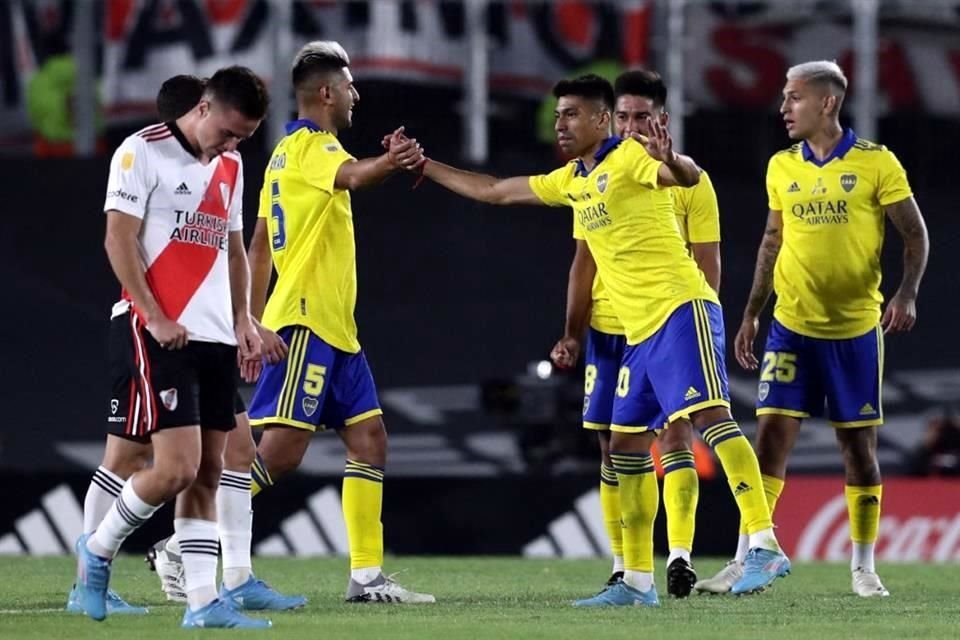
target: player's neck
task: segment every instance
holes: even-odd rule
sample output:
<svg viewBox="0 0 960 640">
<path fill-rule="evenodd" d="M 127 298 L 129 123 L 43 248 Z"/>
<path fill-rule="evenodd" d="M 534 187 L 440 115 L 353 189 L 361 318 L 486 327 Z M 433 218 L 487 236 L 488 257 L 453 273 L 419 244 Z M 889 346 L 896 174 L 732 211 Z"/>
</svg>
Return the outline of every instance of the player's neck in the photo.
<svg viewBox="0 0 960 640">
<path fill-rule="evenodd" d="M 839 143 L 843 136 L 843 130 L 839 123 L 835 121 L 805 140 L 808 146 L 816 158 L 821 161 L 827 158 L 833 151 Z"/>
<path fill-rule="evenodd" d="M 605 139 L 601 139 L 594 144 L 577 157 L 588 171 L 592 171 L 595 166 L 598 162 L 596 155 L 604 143 Z"/>
<path fill-rule="evenodd" d="M 302 108 L 298 110 L 298 119 L 306 119 L 311 121 L 321 129 L 336 136 L 338 135 L 338 131 L 331 118 L 323 111 L 316 109 L 304 109 Z"/>
</svg>

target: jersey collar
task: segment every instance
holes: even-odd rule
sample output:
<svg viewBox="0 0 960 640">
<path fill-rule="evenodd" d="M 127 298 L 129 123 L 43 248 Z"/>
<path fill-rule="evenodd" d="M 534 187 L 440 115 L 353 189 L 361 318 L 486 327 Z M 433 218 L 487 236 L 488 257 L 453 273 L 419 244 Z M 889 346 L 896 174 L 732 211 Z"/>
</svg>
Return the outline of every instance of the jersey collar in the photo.
<svg viewBox="0 0 960 640">
<path fill-rule="evenodd" d="M 804 160 L 810 162 L 819 167 L 823 167 L 836 157 L 842 159 L 849 150 L 853 147 L 857 140 L 857 136 L 853 130 L 848 127 L 844 131 L 840 140 L 831 153 L 822 161 L 818 160 L 805 139 L 802 144 L 802 155 Z"/>
<path fill-rule="evenodd" d="M 298 130 L 302 128 L 306 128 L 311 132 L 319 132 L 324 130 L 311 120 L 306 118 L 302 118 L 287 123 L 285 126 L 286 134 L 290 135 Z"/>
<path fill-rule="evenodd" d="M 175 138 L 186 152 L 191 156 L 195 158 L 199 158 L 199 156 L 187 139 L 185 135 L 175 122 L 177 121 L 172 121 L 165 123 Z"/>
<path fill-rule="evenodd" d="M 598 151 L 593 155 L 597 162 L 594 168 L 613 150 L 624 140 L 618 136 L 612 136 L 605 139 Z M 578 158 L 576 162 L 574 177 L 587 177 L 590 172 L 585 166 L 582 161 Z"/>
</svg>

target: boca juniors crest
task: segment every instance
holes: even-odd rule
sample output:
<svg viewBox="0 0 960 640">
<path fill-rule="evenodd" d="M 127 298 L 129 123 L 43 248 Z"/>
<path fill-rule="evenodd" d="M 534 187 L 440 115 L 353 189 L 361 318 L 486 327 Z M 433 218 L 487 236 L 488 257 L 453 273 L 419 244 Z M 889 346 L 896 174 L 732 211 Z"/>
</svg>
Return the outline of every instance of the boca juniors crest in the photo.
<svg viewBox="0 0 960 640">
<path fill-rule="evenodd" d="M 844 191 L 848 193 L 852 191 L 855 186 L 857 182 L 857 176 L 854 174 L 844 174 L 840 176 L 840 184 Z"/>
<path fill-rule="evenodd" d="M 597 181 L 597 188 L 600 193 L 604 193 L 606 189 L 608 181 L 608 175 L 609 174 L 605 173 L 598 176 Z"/>
</svg>

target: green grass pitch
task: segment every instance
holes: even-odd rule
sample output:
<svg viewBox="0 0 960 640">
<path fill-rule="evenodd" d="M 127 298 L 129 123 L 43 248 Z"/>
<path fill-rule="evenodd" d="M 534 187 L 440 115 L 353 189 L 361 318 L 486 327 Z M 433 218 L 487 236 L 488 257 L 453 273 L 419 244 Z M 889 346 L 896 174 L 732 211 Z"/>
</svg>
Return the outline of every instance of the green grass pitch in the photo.
<svg viewBox="0 0 960 640">
<path fill-rule="evenodd" d="M 151 606 L 151 613 L 144 617 L 112 617 L 101 623 L 61 611 L 75 569 L 72 558 L 0 558 L 0 639 L 65 638 L 72 640 L 114 637 L 142 639 L 220 637 L 236 633 L 281 639 L 348 640 L 353 638 L 397 640 L 435 638 L 445 640 L 493 638 L 606 640 L 612 638 L 639 640 L 723 639 L 792 640 L 942 638 L 960 638 L 960 566 L 884 565 L 881 574 L 893 596 L 883 599 L 860 599 L 850 592 L 848 567 L 836 564 L 803 564 L 794 566 L 794 573 L 763 594 L 748 597 L 696 596 L 681 601 L 665 597 L 665 581 L 658 561 L 662 606 L 658 609 L 634 608 L 594 610 L 573 609 L 570 601 L 593 593 L 607 576 L 606 561 L 526 560 L 515 558 L 477 558 L 403 557 L 387 559 L 388 570 L 406 569 L 397 579 L 407 587 L 436 594 L 439 604 L 412 606 L 346 604 L 342 601 L 348 568 L 344 559 L 256 559 L 258 574 L 285 592 L 306 594 L 311 601 L 303 611 L 272 614 L 273 630 L 247 632 L 179 629 L 183 606 L 165 602 L 157 580 L 139 558 L 129 556 L 116 560 L 112 585 L 131 602 Z M 696 565 L 702 576 L 718 570 L 723 561 L 702 559 Z"/>
</svg>

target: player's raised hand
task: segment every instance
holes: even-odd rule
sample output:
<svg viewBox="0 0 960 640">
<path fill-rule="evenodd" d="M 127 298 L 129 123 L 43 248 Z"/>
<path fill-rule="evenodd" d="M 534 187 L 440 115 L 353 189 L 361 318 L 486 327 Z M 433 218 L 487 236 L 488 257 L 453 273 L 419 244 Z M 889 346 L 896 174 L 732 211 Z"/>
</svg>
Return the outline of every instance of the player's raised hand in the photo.
<svg viewBox="0 0 960 640">
<path fill-rule="evenodd" d="M 151 319 L 146 328 L 163 349 L 176 350 L 183 348 L 188 342 L 188 331 L 184 326 L 160 314 L 158 314 Z"/>
<path fill-rule="evenodd" d="M 675 160 L 676 154 L 673 149 L 673 142 L 665 123 L 661 119 L 655 118 L 651 118 L 649 125 L 649 135 L 646 139 L 644 146 L 651 157 L 662 162 L 671 162 Z"/>
<path fill-rule="evenodd" d="M 888 303 L 881 320 L 881 326 L 885 334 L 904 332 L 910 331 L 915 324 L 917 315 L 915 298 L 908 297 L 897 293 L 891 299 Z"/>
<path fill-rule="evenodd" d="M 270 364 L 276 364 L 283 360 L 288 354 L 288 346 L 280 336 L 275 332 L 265 327 L 260 323 L 254 319 L 253 321 L 256 328 L 262 341 L 262 356 L 264 360 Z"/>
<path fill-rule="evenodd" d="M 579 359 L 580 349 L 580 342 L 574 338 L 567 336 L 563 336 L 555 345 L 551 351 L 550 356 L 551 360 L 558 368 L 567 369 L 574 367 Z"/>
<path fill-rule="evenodd" d="M 744 369 L 751 370 L 757 370 L 759 363 L 753 351 L 754 342 L 758 331 L 758 319 L 745 316 L 735 338 L 735 356 L 738 362 Z"/>
</svg>

